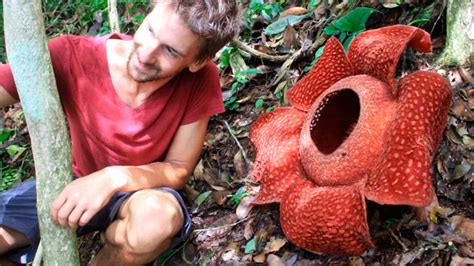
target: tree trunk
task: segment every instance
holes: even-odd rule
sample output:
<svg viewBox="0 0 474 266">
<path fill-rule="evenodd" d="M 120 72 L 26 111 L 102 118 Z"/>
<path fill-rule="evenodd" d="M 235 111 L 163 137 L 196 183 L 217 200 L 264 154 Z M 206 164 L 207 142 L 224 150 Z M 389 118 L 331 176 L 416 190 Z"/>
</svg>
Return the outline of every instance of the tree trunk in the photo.
<svg viewBox="0 0 474 266">
<path fill-rule="evenodd" d="M 37 188 L 37 204 L 42 243 L 44 265 L 79 265 L 75 233 L 73 230 L 64 228 L 53 224 L 50 215 L 51 204 L 72 178 L 70 142 L 64 115 L 61 106 L 47 46 L 40 0 L 4 0 L 4 8 L 5 36 L 7 53 L 22 104 L 30 135 L 36 172 Z"/>
<path fill-rule="evenodd" d="M 108 5 L 109 19 L 110 27 L 112 32 L 120 33 L 120 27 L 118 15 L 117 4 L 117 0 L 108 0 Z"/>
<path fill-rule="evenodd" d="M 438 60 L 438 64 L 449 65 L 463 65 L 469 62 L 473 47 L 474 39 L 474 2 L 469 0 L 448 0 L 447 9 L 447 36 L 445 49 Z"/>
</svg>

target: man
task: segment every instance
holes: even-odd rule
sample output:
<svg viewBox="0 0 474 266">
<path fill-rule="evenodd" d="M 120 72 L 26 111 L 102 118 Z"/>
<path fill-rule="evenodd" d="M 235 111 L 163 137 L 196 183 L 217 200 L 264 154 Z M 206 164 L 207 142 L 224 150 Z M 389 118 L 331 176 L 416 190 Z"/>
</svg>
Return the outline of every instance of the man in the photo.
<svg viewBox="0 0 474 266">
<path fill-rule="evenodd" d="M 210 60 L 214 54 L 238 33 L 239 25 L 237 3 L 231 0 L 202 0 L 198 1 L 162 0 L 157 3 L 141 25 L 132 39 L 128 36 L 115 34 L 103 37 L 63 36 L 48 42 L 61 101 L 71 132 L 74 179 L 54 201 L 50 215 L 55 223 L 77 229 L 78 235 L 97 230 L 105 231 L 106 244 L 93 260 L 93 265 L 138 265 L 151 262 L 161 253 L 187 237 L 191 222 L 180 194 L 176 191 L 186 183 L 199 157 L 210 116 L 224 111 L 216 66 Z M 39 239 L 35 202 L 35 182 L 29 180 L 0 195 L 0 253 L 19 263 L 31 261 Z M 0 68 L 0 107 L 12 104 L 19 100 L 9 66 L 3 64 Z"/>
</svg>

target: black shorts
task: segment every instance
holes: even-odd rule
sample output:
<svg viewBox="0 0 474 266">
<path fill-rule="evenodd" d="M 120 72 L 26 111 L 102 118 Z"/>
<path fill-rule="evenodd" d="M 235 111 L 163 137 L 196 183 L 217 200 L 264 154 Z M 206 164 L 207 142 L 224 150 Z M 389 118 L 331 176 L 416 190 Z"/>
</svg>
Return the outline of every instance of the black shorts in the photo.
<svg viewBox="0 0 474 266">
<path fill-rule="evenodd" d="M 36 181 L 32 179 L 19 184 L 11 189 L 7 191 L 0 193 L 0 225 L 6 226 L 22 233 L 30 240 L 31 244 L 26 247 L 10 251 L 7 255 L 12 261 L 23 264 L 32 262 L 38 246 L 40 238 L 36 204 Z M 80 236 L 91 232 L 98 231 L 104 232 L 115 219 L 121 206 L 127 198 L 133 194 L 133 192 L 118 192 L 112 196 L 111 200 L 94 216 L 88 224 L 77 229 L 77 235 Z M 167 191 L 174 195 L 180 204 L 184 215 L 184 224 L 182 230 L 173 239 L 170 248 L 174 248 L 185 240 L 191 232 L 191 220 L 190 215 L 185 205 L 181 194 L 177 191 L 168 187 L 158 187 L 157 189 Z"/>
</svg>

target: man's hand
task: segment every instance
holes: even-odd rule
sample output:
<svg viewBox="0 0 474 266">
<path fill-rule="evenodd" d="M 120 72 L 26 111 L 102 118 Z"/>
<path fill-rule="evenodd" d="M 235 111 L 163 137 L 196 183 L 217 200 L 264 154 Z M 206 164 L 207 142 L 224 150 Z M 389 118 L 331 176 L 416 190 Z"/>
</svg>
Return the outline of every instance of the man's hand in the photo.
<svg viewBox="0 0 474 266">
<path fill-rule="evenodd" d="M 112 196 L 116 191 L 112 181 L 112 176 L 107 173 L 109 172 L 105 169 L 83 177 L 79 178 L 68 184 L 58 197 L 53 203 L 51 211 L 52 219 L 54 223 L 73 228 L 86 225 L 97 212 L 106 205 Z"/>
</svg>

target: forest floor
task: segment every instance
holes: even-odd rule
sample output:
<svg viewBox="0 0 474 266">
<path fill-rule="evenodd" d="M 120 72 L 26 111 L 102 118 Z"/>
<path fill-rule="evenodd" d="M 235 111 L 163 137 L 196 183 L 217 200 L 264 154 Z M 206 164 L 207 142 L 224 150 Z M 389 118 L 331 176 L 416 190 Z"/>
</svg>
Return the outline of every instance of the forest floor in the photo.
<svg viewBox="0 0 474 266">
<path fill-rule="evenodd" d="M 303 51 L 302 55 L 285 67 L 284 61 L 270 62 L 230 45 L 215 61 L 221 65 L 221 83 L 223 87 L 226 112 L 212 118 L 201 158 L 189 182 L 184 190 L 192 216 L 193 233 L 184 246 L 165 262 L 169 265 L 204 264 L 218 265 L 225 264 L 248 264 L 265 263 L 271 265 L 415 265 L 423 264 L 438 265 L 461 265 L 474 263 L 474 126 L 474 87 L 472 83 L 473 68 L 436 65 L 435 60 L 444 47 L 445 37 L 443 6 L 405 6 L 389 8 L 380 5 L 371 6 L 379 11 L 367 19 L 366 28 L 373 28 L 400 23 L 405 24 L 416 21 L 425 21 L 420 26 L 432 34 L 434 54 L 423 54 L 409 50 L 403 56 L 398 67 L 399 76 L 417 69 L 434 70 L 446 77 L 452 86 L 453 98 L 442 142 L 437 151 L 433 164 L 433 183 L 441 207 L 430 211 L 428 217 L 422 220 L 417 219 L 413 209 L 406 206 L 381 206 L 367 200 L 367 214 L 371 236 L 375 246 L 360 256 L 346 257 L 311 253 L 297 247 L 286 240 L 280 225 L 278 204 L 250 207 L 250 203 L 258 191 L 259 184 L 250 178 L 255 151 L 248 137 L 250 126 L 261 114 L 287 104 L 283 93 L 304 74 L 304 68 L 310 64 L 318 47 L 310 47 L 322 36 L 322 30 L 331 18 L 339 18 L 354 6 L 346 10 L 337 5 L 317 7 L 311 17 L 286 28 L 278 35 L 266 36 L 263 32 L 276 17 L 271 12 L 287 11 L 296 16 L 307 13 L 290 0 L 279 10 L 276 6 L 262 5 L 260 9 L 247 3 L 245 17 L 250 24 L 241 35 L 241 40 L 267 54 L 285 55 Z M 26 178 L 35 176 L 28 133 L 20 105 L 4 109 L 0 135 L 1 141 L 2 177 L 0 189 L 4 190 Z M 80 248 L 82 263 L 86 263 L 100 247 L 99 234 L 93 234 L 81 239 Z M 102 23 L 96 20 L 96 34 Z M 424 18 L 417 18 L 423 12 Z"/>
</svg>

